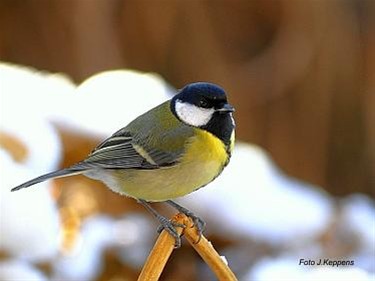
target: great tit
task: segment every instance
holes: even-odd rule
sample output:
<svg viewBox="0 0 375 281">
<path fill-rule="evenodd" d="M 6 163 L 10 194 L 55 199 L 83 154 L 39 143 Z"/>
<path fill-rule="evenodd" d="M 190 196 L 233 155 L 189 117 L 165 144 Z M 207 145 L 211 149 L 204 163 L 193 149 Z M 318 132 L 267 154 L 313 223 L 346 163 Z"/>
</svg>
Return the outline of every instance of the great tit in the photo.
<svg viewBox="0 0 375 281">
<path fill-rule="evenodd" d="M 156 212 L 148 203 L 164 201 L 186 215 L 192 218 L 201 235 L 205 224 L 201 219 L 185 208 L 172 201 L 172 199 L 188 194 L 206 185 L 215 179 L 229 162 L 234 145 L 235 133 L 235 123 L 232 115 L 234 108 L 228 103 L 225 91 L 220 87 L 211 83 L 199 82 L 187 85 L 171 99 L 141 115 L 98 145 L 84 160 L 75 164 L 70 167 L 46 174 L 26 182 L 12 189 L 14 191 L 39 183 L 48 179 L 82 174 L 90 178 L 102 181 L 112 190 L 123 195 L 133 197 L 155 216 L 161 224 L 161 228 L 167 230 L 176 240 L 176 247 L 179 247 L 181 242 L 174 225 L 167 219 Z"/>
</svg>

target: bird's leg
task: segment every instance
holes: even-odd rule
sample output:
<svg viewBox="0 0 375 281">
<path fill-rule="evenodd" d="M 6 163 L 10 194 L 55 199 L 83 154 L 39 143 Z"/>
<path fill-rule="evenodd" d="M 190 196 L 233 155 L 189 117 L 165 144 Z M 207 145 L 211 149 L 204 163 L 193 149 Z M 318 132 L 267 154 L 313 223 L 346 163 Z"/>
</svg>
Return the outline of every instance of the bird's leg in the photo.
<svg viewBox="0 0 375 281">
<path fill-rule="evenodd" d="M 158 230 L 159 234 L 164 228 L 175 240 L 175 248 L 177 248 L 181 247 L 181 240 L 180 236 L 175 228 L 176 226 L 185 228 L 185 225 L 176 223 L 171 221 L 165 217 L 161 215 L 154 209 L 144 200 L 138 198 L 138 202 L 146 208 L 160 223 L 161 224 Z"/>
<path fill-rule="evenodd" d="M 197 228 L 199 236 L 198 241 L 195 243 L 199 243 L 200 240 L 204 230 L 205 230 L 206 223 L 192 212 L 180 205 L 171 200 L 167 200 L 166 203 L 173 207 L 180 212 L 184 214 L 192 219 L 195 227 Z"/>
</svg>

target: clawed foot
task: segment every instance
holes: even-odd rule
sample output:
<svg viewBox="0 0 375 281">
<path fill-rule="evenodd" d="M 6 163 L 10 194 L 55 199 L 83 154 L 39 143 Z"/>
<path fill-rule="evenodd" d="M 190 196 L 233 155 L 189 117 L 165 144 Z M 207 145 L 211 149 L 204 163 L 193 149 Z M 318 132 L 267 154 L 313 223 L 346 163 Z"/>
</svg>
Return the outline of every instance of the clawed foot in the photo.
<svg viewBox="0 0 375 281">
<path fill-rule="evenodd" d="M 155 211 L 145 200 L 139 199 L 138 198 L 138 202 L 144 206 L 149 212 L 155 216 L 155 217 L 160 223 L 161 224 L 158 229 L 158 233 L 165 229 L 175 240 L 175 248 L 177 248 L 181 247 L 181 240 L 180 236 L 175 227 L 181 227 L 185 228 L 186 226 L 169 220 Z"/>
<path fill-rule="evenodd" d="M 186 226 L 182 224 L 171 221 L 166 218 L 162 216 L 161 215 L 158 219 L 160 223 L 160 225 L 157 230 L 157 231 L 159 234 L 164 230 L 166 230 L 175 240 L 175 248 L 180 248 L 181 246 L 181 239 L 179 233 L 177 232 L 176 227 L 180 227 L 185 228 Z"/>
<path fill-rule="evenodd" d="M 185 228 L 186 226 L 182 224 L 175 222 L 171 221 L 157 213 L 145 200 L 139 199 L 137 201 L 141 204 L 157 218 L 161 225 L 158 228 L 158 232 L 159 234 L 162 230 L 166 230 L 175 240 L 175 248 L 181 247 L 181 239 L 179 234 L 176 229 L 176 227 L 180 227 Z M 196 227 L 199 236 L 197 241 L 195 242 L 196 244 L 200 242 L 203 232 L 205 228 L 206 224 L 203 220 L 187 209 L 168 199 L 166 202 L 167 203 L 176 209 L 180 212 L 191 218 L 193 222 L 193 226 L 191 227 Z"/>
<path fill-rule="evenodd" d="M 198 241 L 195 242 L 196 244 L 200 242 L 202 235 L 205 229 L 206 224 L 202 219 L 197 216 L 192 212 L 185 208 L 170 200 L 167 201 L 167 203 L 175 208 L 180 212 L 191 218 L 193 222 L 193 226 L 191 227 L 196 227 L 199 235 Z"/>
<path fill-rule="evenodd" d="M 200 242 L 201 238 L 206 226 L 206 224 L 201 218 L 196 216 L 192 213 L 191 212 L 187 214 L 186 215 L 192 219 L 194 224 L 193 224 L 192 228 L 193 227 L 195 226 L 197 229 L 199 237 L 197 241 L 195 242 L 196 244 Z"/>
</svg>

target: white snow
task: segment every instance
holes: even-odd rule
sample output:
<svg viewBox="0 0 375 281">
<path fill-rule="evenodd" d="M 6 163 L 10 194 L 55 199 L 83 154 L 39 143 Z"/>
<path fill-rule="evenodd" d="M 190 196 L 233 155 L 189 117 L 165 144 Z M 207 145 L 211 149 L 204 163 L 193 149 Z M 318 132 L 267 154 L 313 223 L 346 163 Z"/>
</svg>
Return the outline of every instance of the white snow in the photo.
<svg viewBox="0 0 375 281">
<path fill-rule="evenodd" d="M 358 238 L 359 245 L 357 245 L 356 250 L 352 255 L 351 259 L 355 260 L 357 265 L 361 268 L 371 272 L 375 273 L 375 202 L 366 196 L 359 194 L 352 194 L 342 200 L 341 218 L 340 223 L 342 228 L 346 228 Z"/>
<path fill-rule="evenodd" d="M 84 224 L 80 233 L 79 241 L 75 244 L 75 248 L 68 254 L 62 254 L 56 261 L 54 265 L 54 280 L 69 280 L 73 281 L 78 280 L 94 280 L 97 275 L 102 271 L 102 262 L 101 257 L 104 250 L 111 242 L 112 235 L 111 230 L 113 223 L 113 219 L 105 216 L 97 216 L 92 218 L 87 219 Z"/>
<path fill-rule="evenodd" d="M 10 111 L 3 115 L 2 116 L 0 126 L 0 131 L 18 140 L 27 149 L 26 158 L 19 163 L 40 174 L 45 173 L 57 168 L 61 157 L 62 150 L 61 141 L 55 128 L 44 119 L 34 116 L 29 116 L 25 119 L 19 116 L 19 114 Z M 21 183 L 21 177 L 19 183 Z"/>
<path fill-rule="evenodd" d="M 5 261 L 0 262 L 0 280 L 13 281 L 47 281 L 48 279 L 43 273 L 34 267 L 30 264 L 24 261 L 16 260 L 11 260 Z"/>
<path fill-rule="evenodd" d="M 173 93 L 172 87 L 167 84 L 160 76 L 150 73 L 145 73 L 129 70 L 116 70 L 103 72 L 89 78 L 77 86 L 65 76 L 58 74 L 51 74 L 37 71 L 33 69 L 5 63 L 0 63 L 0 81 L 1 119 L 7 116 L 13 116 L 17 114 L 20 121 L 27 123 L 28 118 L 38 116 L 51 122 L 66 126 L 97 135 L 108 136 L 126 125 L 136 117 L 155 106 L 172 97 Z"/>
<path fill-rule="evenodd" d="M 360 239 L 362 249 L 373 253 L 375 262 L 375 203 L 369 198 L 364 195 L 358 194 L 354 194 L 347 197 L 343 200 L 342 214 L 344 221 L 343 223 L 348 226 L 356 232 Z"/>
<path fill-rule="evenodd" d="M 67 254 L 61 255 L 56 261 L 54 265 L 54 280 L 94 280 L 102 270 L 102 259 L 103 251 L 111 247 L 117 247 L 119 256 L 122 261 L 128 265 L 132 265 L 135 269 L 140 269 L 146 259 L 153 242 L 157 233 L 151 224 L 149 220 L 142 215 L 137 214 L 135 215 L 130 214 L 122 218 L 116 220 L 110 217 L 103 215 L 94 216 L 86 219 L 80 232 L 79 241 L 73 250 Z"/>
<path fill-rule="evenodd" d="M 154 74 L 150 74 L 127 70 L 114 70 L 100 73 L 91 77 L 78 86 L 76 95 L 74 101 L 74 112 L 68 114 L 63 118 L 68 121 L 73 125 L 91 132 L 108 136 L 125 126 L 135 118 L 146 111 L 170 98 L 172 92 L 170 86 L 158 76 Z"/>
<path fill-rule="evenodd" d="M 58 239 L 59 229 L 59 220 L 56 206 L 50 195 L 48 187 L 50 183 L 41 183 L 38 187 L 27 189 L 21 192 L 10 192 L 10 189 L 20 183 L 20 179 L 29 179 L 37 175 L 26 168 L 14 162 L 11 158 L 5 151 L 0 149 L 0 165 L 2 172 L 0 184 L 0 231 L 1 235 L 0 244 L 0 249 L 15 256 L 36 261 L 46 260 L 56 255 L 58 251 L 59 243 Z"/>
<path fill-rule="evenodd" d="M 39 117 L 50 120 L 57 117 L 66 115 L 66 113 L 71 108 L 70 104 L 76 87 L 68 77 L 61 74 L 53 74 L 46 72 L 42 72 L 34 69 L 6 63 L 0 63 L 0 108 L 1 116 L 0 120 L 3 124 L 3 118 L 8 115 L 14 116 L 14 114 L 18 114 L 18 118 L 28 124 L 28 118 L 33 117 Z"/>
</svg>

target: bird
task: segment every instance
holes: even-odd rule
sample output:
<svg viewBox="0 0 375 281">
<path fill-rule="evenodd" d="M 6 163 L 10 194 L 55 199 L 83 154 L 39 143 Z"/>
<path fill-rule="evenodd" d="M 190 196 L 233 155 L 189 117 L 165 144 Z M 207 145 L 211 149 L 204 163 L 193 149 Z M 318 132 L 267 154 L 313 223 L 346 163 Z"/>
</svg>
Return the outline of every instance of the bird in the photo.
<svg viewBox="0 0 375 281">
<path fill-rule="evenodd" d="M 139 116 L 123 128 L 119 130 L 99 144 L 85 159 L 69 167 L 45 174 L 14 187 L 10 191 L 16 191 L 50 179 L 82 174 L 87 177 L 101 181 L 114 192 L 133 198 L 146 208 L 160 223 L 159 232 L 164 229 L 175 238 L 175 248 L 181 247 L 180 237 L 176 230 L 176 226 L 180 226 L 158 213 L 150 204 L 154 202 L 165 202 L 180 212 L 191 218 L 201 237 L 205 226 L 205 222 L 189 210 L 173 201 L 176 198 L 186 195 L 203 187 L 217 178 L 228 164 L 234 147 L 235 137 L 235 122 L 233 117 L 234 107 L 228 103 L 226 93 L 223 88 L 215 84 L 207 82 L 196 82 L 187 85 L 178 91 L 173 97 Z"/>
</svg>

